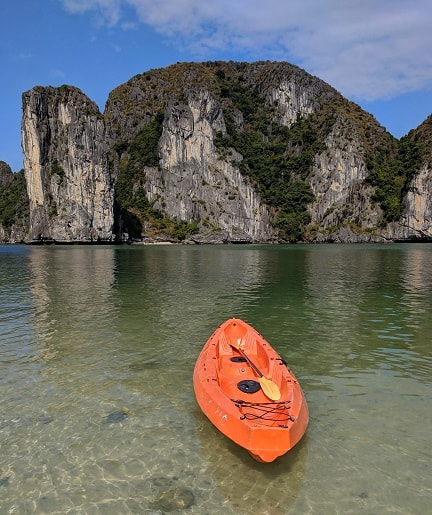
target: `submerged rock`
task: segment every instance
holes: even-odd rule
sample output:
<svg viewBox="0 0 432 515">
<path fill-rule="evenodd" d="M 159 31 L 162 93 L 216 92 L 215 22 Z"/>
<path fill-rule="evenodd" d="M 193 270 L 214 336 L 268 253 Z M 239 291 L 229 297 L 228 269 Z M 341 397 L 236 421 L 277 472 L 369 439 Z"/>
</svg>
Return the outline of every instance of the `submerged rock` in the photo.
<svg viewBox="0 0 432 515">
<path fill-rule="evenodd" d="M 163 488 L 159 490 L 153 502 L 150 504 L 151 508 L 164 512 L 168 512 L 190 508 L 195 502 L 195 497 L 193 493 L 190 489 L 183 486 L 173 486 L 170 488 Z"/>
<path fill-rule="evenodd" d="M 39 416 L 38 421 L 43 424 L 47 424 L 51 423 L 54 419 L 53 417 L 47 414 L 43 414 Z"/>
<path fill-rule="evenodd" d="M 170 477 L 158 476 L 151 478 L 150 482 L 152 490 L 154 491 L 154 498 L 150 505 L 151 508 L 165 513 L 180 510 L 184 510 L 189 508 L 195 504 L 195 497 L 192 490 L 179 483 L 179 477 Z"/>
<path fill-rule="evenodd" d="M 125 409 L 120 409 L 122 410 L 117 410 L 113 412 L 108 415 L 104 418 L 105 423 L 118 423 L 122 421 L 128 417 L 128 411 Z"/>
<path fill-rule="evenodd" d="M 148 360 L 142 361 L 138 361 L 129 365 L 129 369 L 135 372 L 139 372 L 147 370 L 151 370 L 155 368 L 163 366 L 161 362 L 155 359 L 150 359 Z"/>
<path fill-rule="evenodd" d="M 7 477 L 1 478 L 0 481 L 0 487 L 2 486 L 7 487 L 9 484 L 10 479 L 8 475 Z"/>
</svg>

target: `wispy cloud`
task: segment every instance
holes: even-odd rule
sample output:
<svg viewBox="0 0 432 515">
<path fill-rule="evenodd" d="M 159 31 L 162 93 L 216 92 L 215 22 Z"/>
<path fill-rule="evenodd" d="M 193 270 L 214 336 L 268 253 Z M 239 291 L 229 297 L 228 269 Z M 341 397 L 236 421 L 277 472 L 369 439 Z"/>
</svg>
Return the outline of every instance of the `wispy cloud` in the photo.
<svg viewBox="0 0 432 515">
<path fill-rule="evenodd" d="M 110 45 L 114 52 L 117 53 L 121 53 L 122 49 L 119 45 L 111 43 L 113 44 Z"/>
<path fill-rule="evenodd" d="M 28 60 L 33 58 L 33 54 L 29 52 L 20 52 L 16 57 L 20 60 Z"/>
<path fill-rule="evenodd" d="M 55 79 L 62 79 L 65 77 L 65 73 L 63 70 L 56 68 L 52 68 L 49 73 L 50 77 L 54 78 Z"/>
<path fill-rule="evenodd" d="M 120 25 L 121 29 L 125 30 L 123 31 L 134 30 L 138 28 L 138 23 L 133 21 L 122 21 Z"/>
<path fill-rule="evenodd" d="M 257 55 L 275 59 L 285 59 L 299 64 L 310 72 L 322 78 L 348 96 L 368 100 L 391 97 L 406 92 L 432 88 L 432 2 L 428 0 L 302 0 L 249 0 L 245 1 L 217 0 L 210 2 L 197 0 L 60 0 L 71 13 L 82 13 L 92 10 L 109 26 L 120 25 L 127 27 L 138 20 L 177 42 L 197 56 L 217 57 L 220 51 L 247 52 L 252 58 Z M 136 11 L 136 20 L 122 19 L 126 8 L 130 17 L 131 7 Z"/>
<path fill-rule="evenodd" d="M 100 17 L 100 22 L 109 26 L 113 26 L 117 24 L 121 17 L 121 10 L 122 4 L 128 3 L 121 0 L 59 0 L 69 12 L 76 14 L 82 14 L 89 11 L 96 11 Z"/>
</svg>

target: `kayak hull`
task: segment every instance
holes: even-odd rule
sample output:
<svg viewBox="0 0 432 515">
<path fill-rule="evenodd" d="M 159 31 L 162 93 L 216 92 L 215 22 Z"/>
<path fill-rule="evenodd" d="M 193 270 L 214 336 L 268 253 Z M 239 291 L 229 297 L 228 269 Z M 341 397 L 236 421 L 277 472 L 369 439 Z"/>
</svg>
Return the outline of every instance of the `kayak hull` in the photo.
<svg viewBox="0 0 432 515">
<path fill-rule="evenodd" d="M 226 321 L 215 331 L 204 346 L 197 360 L 194 371 L 193 381 L 196 398 L 201 410 L 222 433 L 249 452 L 254 459 L 263 462 L 270 462 L 289 451 L 303 436 L 307 428 L 309 417 L 305 396 L 295 376 L 286 364 L 266 340 L 247 323 L 239 319 L 234 318 Z M 261 374 L 279 390 L 281 396 L 276 400 L 267 397 Z"/>
</svg>

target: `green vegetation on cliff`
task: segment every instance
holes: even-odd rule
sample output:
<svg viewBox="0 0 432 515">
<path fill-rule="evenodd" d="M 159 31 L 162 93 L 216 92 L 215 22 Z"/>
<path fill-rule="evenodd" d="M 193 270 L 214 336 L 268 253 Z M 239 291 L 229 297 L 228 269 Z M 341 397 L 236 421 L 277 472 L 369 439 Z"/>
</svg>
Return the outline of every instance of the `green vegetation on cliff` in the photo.
<svg viewBox="0 0 432 515">
<path fill-rule="evenodd" d="M 158 115 L 147 125 L 139 132 L 131 144 L 127 145 L 118 144 L 116 149 L 117 151 L 126 150 L 119 165 L 118 175 L 115 187 L 115 200 L 121 209 L 126 209 L 135 208 L 143 212 L 150 207 L 145 193 L 142 187 L 145 180 L 145 172 L 144 170 L 146 166 L 158 166 L 159 161 L 158 148 L 158 143 L 162 133 L 162 126 L 163 116 Z"/>
<path fill-rule="evenodd" d="M 20 172 L 13 174 L 9 181 L 4 185 L 0 184 L 0 223 L 6 228 L 10 228 L 18 218 L 22 218 L 28 215 L 28 201 L 24 171 L 22 169 Z"/>
<path fill-rule="evenodd" d="M 404 202 L 408 187 L 415 174 L 419 169 L 425 154 L 425 147 L 420 142 L 416 141 L 409 135 L 404 137 L 399 141 L 392 138 L 388 138 L 384 140 L 371 152 L 367 156 L 367 163 L 369 174 L 367 181 L 375 187 L 375 192 L 372 199 L 380 204 L 384 212 L 383 225 L 389 222 L 399 220 L 405 206 Z"/>
<path fill-rule="evenodd" d="M 144 190 L 145 178 L 145 166 L 158 166 L 158 143 L 162 133 L 162 127 L 163 115 L 155 116 L 149 124 L 144 126 L 131 143 L 118 143 L 115 148 L 116 152 L 122 156 L 118 170 L 118 175 L 115 186 L 115 203 L 125 225 L 124 230 L 132 237 L 140 238 L 143 220 L 153 219 L 157 221 L 163 217 L 153 209 Z"/>
<path fill-rule="evenodd" d="M 322 117 L 327 110 L 327 117 L 339 112 L 345 119 L 354 123 L 354 127 L 360 137 L 362 145 L 365 151 L 365 159 L 368 172 L 367 182 L 375 188 L 372 200 L 380 205 L 383 211 L 383 219 L 381 225 L 385 226 L 388 222 L 399 220 L 405 207 L 405 198 L 409 183 L 419 169 L 425 155 L 426 145 L 421 142 L 417 136 L 418 129 L 412 131 L 406 136 L 398 140 L 379 125 L 372 115 L 364 111 L 356 104 L 342 97 L 338 97 L 332 100 L 320 115 Z"/>
<path fill-rule="evenodd" d="M 133 238 L 140 238 L 142 231 L 143 224 L 149 221 L 154 231 L 181 241 L 198 231 L 198 221 L 191 223 L 169 217 L 162 211 L 154 208 L 148 199 L 144 188 L 145 182 L 145 167 L 159 167 L 158 145 L 162 132 L 163 113 L 159 112 L 149 124 L 145 125 L 129 145 L 118 145 L 116 151 L 125 151 L 120 163 L 118 176 L 115 187 L 115 200 L 122 217 L 126 232 Z"/>
<path fill-rule="evenodd" d="M 50 172 L 49 170 L 50 175 L 57 175 L 60 179 L 61 182 L 65 179 L 66 175 L 64 170 L 60 165 L 56 159 L 51 163 Z"/>
<path fill-rule="evenodd" d="M 307 180 L 312 169 L 314 157 L 325 150 L 325 139 L 331 130 L 336 118 L 345 118 L 358 133 L 366 153 L 366 163 L 368 170 L 367 182 L 374 187 L 373 201 L 379 203 L 384 213 L 382 225 L 400 219 L 405 206 L 405 199 L 409 184 L 426 158 L 432 135 L 432 116 L 421 125 L 399 141 L 383 129 L 372 116 L 339 95 L 330 95 L 317 111 L 306 118 L 300 118 L 289 128 L 277 124 L 274 109 L 265 103 L 256 86 L 246 83 L 241 75 L 234 78 L 221 70 L 216 72 L 222 99 L 226 99 L 223 107 L 227 130 L 227 135 L 217 134 L 216 143 L 222 153 L 232 146 L 244 157 L 239 168 L 254 180 L 264 201 L 277 209 L 276 225 L 282 238 L 294 241 L 301 239 L 310 220 L 307 211 L 307 204 L 315 200 Z M 244 118 L 240 124 L 238 110 Z"/>
<path fill-rule="evenodd" d="M 266 104 L 255 88 L 248 87 L 240 80 L 231 80 L 222 71 L 217 73 L 220 83 L 220 88 L 227 131 L 225 135 L 218 133 L 215 139 L 216 146 L 222 154 L 233 148 L 242 155 L 243 159 L 240 164 L 240 170 L 254 181 L 263 200 L 278 211 L 275 223 L 281 238 L 291 241 L 296 241 L 302 238 L 310 218 L 306 208 L 315 198 L 309 185 L 305 180 L 311 171 L 314 157 L 323 147 L 317 117 L 299 118 L 290 129 L 275 122 L 274 110 Z M 237 120 L 239 110 L 243 118 L 241 126 Z"/>
</svg>

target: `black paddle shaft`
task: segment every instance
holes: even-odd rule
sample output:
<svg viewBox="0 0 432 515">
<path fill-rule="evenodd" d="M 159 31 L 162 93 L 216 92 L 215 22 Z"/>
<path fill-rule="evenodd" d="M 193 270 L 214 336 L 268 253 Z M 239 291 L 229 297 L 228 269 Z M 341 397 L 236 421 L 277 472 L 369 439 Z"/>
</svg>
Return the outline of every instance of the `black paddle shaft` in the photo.
<svg viewBox="0 0 432 515">
<path fill-rule="evenodd" d="M 237 347 L 237 348 L 241 354 L 247 361 L 249 364 L 255 371 L 258 375 L 259 377 L 263 377 L 263 375 L 259 369 L 256 366 L 248 357 L 243 350 L 239 347 Z"/>
</svg>

